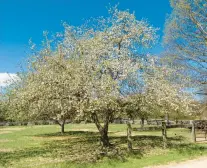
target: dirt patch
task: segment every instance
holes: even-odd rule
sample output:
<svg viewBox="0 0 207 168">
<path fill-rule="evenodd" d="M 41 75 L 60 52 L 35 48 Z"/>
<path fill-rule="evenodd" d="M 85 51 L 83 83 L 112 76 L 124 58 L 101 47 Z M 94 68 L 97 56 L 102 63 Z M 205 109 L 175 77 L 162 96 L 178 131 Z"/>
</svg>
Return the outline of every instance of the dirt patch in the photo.
<svg viewBox="0 0 207 168">
<path fill-rule="evenodd" d="M 0 148 L 0 152 L 12 152 L 14 150 L 12 149 L 8 149 L 10 148 L 6 149 Z"/>
<path fill-rule="evenodd" d="M 196 142 L 199 143 L 207 143 L 207 139 L 203 138 L 196 138 Z"/>
<path fill-rule="evenodd" d="M 24 128 L 15 127 L 13 128 L 1 128 L 0 131 L 2 130 L 5 131 L 18 131 L 26 129 Z"/>
<path fill-rule="evenodd" d="M 90 132 L 88 131 L 93 132 L 97 132 L 89 129 L 71 129 L 74 131 L 79 131 Z"/>
<path fill-rule="evenodd" d="M 0 132 L 0 134 L 5 134 L 12 133 L 12 131 L 4 131 Z"/>
<path fill-rule="evenodd" d="M 14 141 L 12 140 L 4 139 L 0 139 L 0 143 L 9 142 Z"/>
<path fill-rule="evenodd" d="M 121 136 L 126 136 L 127 135 L 126 132 L 117 132 L 113 134 Z"/>
<path fill-rule="evenodd" d="M 37 139 L 42 140 L 40 139 L 45 140 L 61 140 L 74 139 L 79 138 L 77 137 L 63 137 L 59 136 L 61 137 L 33 137 L 33 139 Z"/>
<path fill-rule="evenodd" d="M 167 165 L 160 166 L 156 166 L 146 167 L 147 168 L 197 168 L 195 167 L 200 168 L 206 168 L 207 162 L 207 157 L 201 157 L 201 158 L 193 160 L 190 160 L 179 163 L 171 163 Z"/>
<path fill-rule="evenodd" d="M 27 163 L 27 165 L 26 165 L 23 163 L 22 168 L 25 167 L 23 168 L 28 168 L 32 167 L 31 168 L 35 167 L 39 167 L 39 166 L 47 164 L 51 164 L 65 162 L 65 161 L 64 159 L 50 158 L 40 157 L 42 158 L 38 157 L 33 159 L 36 159 L 34 160 L 28 159 L 24 159 L 23 162 L 28 162 Z"/>
</svg>

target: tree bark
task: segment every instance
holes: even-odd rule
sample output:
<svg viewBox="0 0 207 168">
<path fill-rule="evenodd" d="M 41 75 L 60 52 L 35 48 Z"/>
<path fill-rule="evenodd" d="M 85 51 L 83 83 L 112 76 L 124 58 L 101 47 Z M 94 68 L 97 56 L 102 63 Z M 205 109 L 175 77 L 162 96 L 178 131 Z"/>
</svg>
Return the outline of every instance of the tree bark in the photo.
<svg viewBox="0 0 207 168">
<path fill-rule="evenodd" d="M 65 124 L 65 120 L 61 125 L 61 133 L 64 134 L 65 132 L 65 126 L 64 128 Z"/>
<path fill-rule="evenodd" d="M 165 118 L 167 126 L 171 125 L 170 124 L 169 119 L 169 115 L 170 114 L 166 113 Z"/>
<path fill-rule="evenodd" d="M 144 118 L 141 118 L 141 129 L 145 128 L 144 127 Z"/>
<path fill-rule="evenodd" d="M 177 126 L 178 122 L 178 119 L 177 118 L 175 120 Z"/>
<path fill-rule="evenodd" d="M 61 122 L 57 120 L 54 121 L 61 127 L 61 133 L 64 134 L 65 132 L 64 125 L 65 127 L 65 120 L 64 120 Z"/>
<path fill-rule="evenodd" d="M 92 116 L 92 118 L 96 126 L 99 131 L 101 137 L 100 138 L 101 143 L 102 147 L 108 147 L 110 146 L 108 134 L 109 117 L 110 116 L 106 116 L 106 118 L 104 122 L 104 124 L 102 127 L 99 121 L 96 113 L 93 113 Z"/>
<path fill-rule="evenodd" d="M 108 125 L 104 127 L 103 128 L 100 132 L 101 136 L 101 145 L 104 147 L 109 147 L 110 146 L 108 134 Z"/>
</svg>

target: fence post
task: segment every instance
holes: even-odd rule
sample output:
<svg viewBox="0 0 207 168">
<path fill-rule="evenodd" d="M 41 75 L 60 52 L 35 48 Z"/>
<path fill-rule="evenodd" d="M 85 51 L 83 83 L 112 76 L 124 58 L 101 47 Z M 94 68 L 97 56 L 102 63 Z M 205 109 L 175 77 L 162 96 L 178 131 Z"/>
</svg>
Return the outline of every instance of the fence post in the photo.
<svg viewBox="0 0 207 168">
<path fill-rule="evenodd" d="M 128 121 L 127 124 L 127 139 L 128 147 L 128 151 L 131 152 L 132 150 L 132 141 L 131 137 L 132 129 L 130 121 Z"/>
<path fill-rule="evenodd" d="M 162 121 L 162 131 L 163 143 L 163 147 L 164 149 L 167 148 L 167 135 L 166 122 L 164 121 Z"/>
<path fill-rule="evenodd" d="M 195 143 L 196 141 L 196 136 L 195 127 L 195 123 L 192 119 L 191 121 L 192 129 L 191 136 L 192 134 L 192 142 Z"/>
</svg>

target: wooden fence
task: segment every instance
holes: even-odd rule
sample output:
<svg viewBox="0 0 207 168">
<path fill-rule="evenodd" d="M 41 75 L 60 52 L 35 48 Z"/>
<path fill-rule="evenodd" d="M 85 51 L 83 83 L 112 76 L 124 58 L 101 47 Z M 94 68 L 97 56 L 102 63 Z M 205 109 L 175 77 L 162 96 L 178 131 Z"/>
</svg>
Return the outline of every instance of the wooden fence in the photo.
<svg viewBox="0 0 207 168">
<path fill-rule="evenodd" d="M 203 141 L 207 141 L 207 120 L 193 120 L 195 121 L 191 121 L 192 135 L 192 141 L 195 142 Z"/>
</svg>

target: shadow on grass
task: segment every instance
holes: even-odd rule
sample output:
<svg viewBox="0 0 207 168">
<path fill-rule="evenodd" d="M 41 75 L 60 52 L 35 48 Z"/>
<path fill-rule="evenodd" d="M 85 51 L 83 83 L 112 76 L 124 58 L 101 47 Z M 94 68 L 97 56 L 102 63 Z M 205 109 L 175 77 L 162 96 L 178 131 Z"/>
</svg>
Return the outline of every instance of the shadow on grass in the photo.
<svg viewBox="0 0 207 168">
<path fill-rule="evenodd" d="M 48 158 L 52 158 L 50 159 L 57 158 L 64 159 L 70 161 L 94 161 L 98 159 L 97 156 L 98 151 L 100 148 L 99 138 L 99 134 L 95 132 L 77 131 L 70 131 L 72 132 L 67 132 L 64 134 L 58 133 L 60 132 L 49 134 L 44 134 L 36 136 L 34 137 L 40 137 L 45 139 L 39 147 L 32 147 L 14 151 L 12 152 L 1 152 L 0 150 L 0 166 L 7 167 L 4 165 L 7 165 L 13 162 L 23 159 L 31 158 L 32 160 L 35 157 Z M 54 138 L 54 141 L 53 139 L 49 141 L 46 140 L 48 138 Z M 56 139 L 57 137 L 61 138 L 57 141 Z M 62 137 L 67 137 L 62 139 L 61 140 Z"/>
<path fill-rule="evenodd" d="M 142 135 L 132 136 L 133 144 L 134 146 L 143 147 L 147 146 L 148 147 L 152 148 L 157 147 L 162 147 L 163 143 L 162 144 L 163 140 L 161 136 L 158 136 Z M 127 144 L 127 138 L 126 136 L 114 137 L 112 136 L 111 138 L 113 142 L 115 142 L 117 144 Z M 176 144 L 180 142 L 182 142 L 186 139 L 185 138 L 180 136 L 181 137 L 170 137 L 166 139 L 168 139 L 168 143 L 171 144 Z"/>
<path fill-rule="evenodd" d="M 29 148 L 24 150 L 20 150 L 11 152 L 0 152 L 0 168 L 2 164 L 4 167 L 6 163 L 7 164 L 11 162 L 12 161 L 17 161 L 23 158 L 29 158 L 38 156 L 42 156 L 50 151 L 48 150 L 50 149 L 44 148 L 39 148 L 35 147 L 37 148 Z"/>
<path fill-rule="evenodd" d="M 50 137 L 65 136 L 96 136 L 100 134 L 98 132 L 86 131 L 70 131 L 68 132 L 63 133 L 59 132 L 46 134 L 41 134 L 35 136 L 39 137 Z"/>
<path fill-rule="evenodd" d="M 22 159 L 29 158 L 33 159 L 34 157 L 51 158 L 51 159 L 56 158 L 62 159 L 66 161 L 82 163 L 85 162 L 94 162 L 97 160 L 102 158 L 103 150 L 100 146 L 99 133 L 95 132 L 79 131 L 71 131 L 64 134 L 59 133 L 47 134 L 38 135 L 37 137 L 45 137 L 43 138 L 52 137 L 68 137 L 63 139 L 48 141 L 43 141 L 42 146 L 38 147 L 31 148 L 27 148 L 23 150 L 19 150 L 11 152 L 0 152 L 0 166 L 2 165 L 4 166 L 8 164 Z M 115 145 L 110 149 L 105 149 L 105 152 L 107 152 L 107 156 L 112 159 L 120 159 L 124 161 L 123 157 L 124 158 L 130 157 L 141 158 L 145 154 L 146 150 L 153 150 L 153 148 L 162 148 L 162 137 L 158 136 L 151 136 L 141 135 L 132 137 L 134 150 L 130 153 L 127 153 L 127 138 L 124 136 L 116 137 L 118 136 L 110 136 L 110 142 Z M 192 155 L 198 153 L 204 152 L 207 148 L 194 144 L 184 144 L 184 137 L 174 137 L 172 138 L 168 138 L 168 148 L 174 150 L 179 153 L 188 155 Z"/>
</svg>

